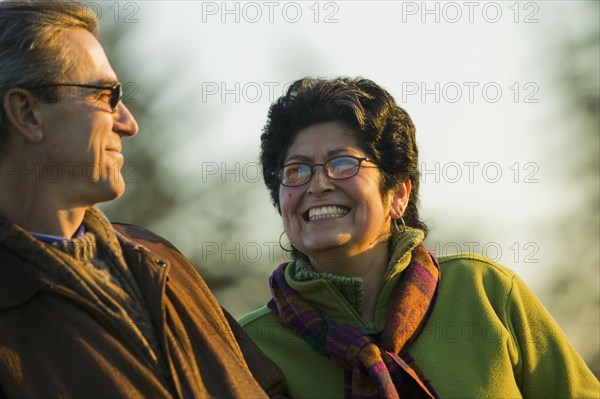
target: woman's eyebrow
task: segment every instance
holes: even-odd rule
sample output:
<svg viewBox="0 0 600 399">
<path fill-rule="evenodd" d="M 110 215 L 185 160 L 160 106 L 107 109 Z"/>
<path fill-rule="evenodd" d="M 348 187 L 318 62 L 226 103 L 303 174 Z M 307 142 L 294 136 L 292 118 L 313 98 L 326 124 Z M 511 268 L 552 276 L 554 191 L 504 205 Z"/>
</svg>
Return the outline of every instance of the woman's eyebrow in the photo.
<svg viewBox="0 0 600 399">
<path fill-rule="evenodd" d="M 312 158 L 311 158 L 307 156 L 296 154 L 288 156 L 284 161 L 284 165 L 285 164 L 292 162 L 307 162 L 312 161 Z"/>
<path fill-rule="evenodd" d="M 339 155 L 343 155 L 346 153 L 352 153 L 356 154 L 358 151 L 351 147 L 346 147 L 342 148 L 339 148 L 328 151 L 326 155 L 327 160 Z M 313 161 L 313 157 L 311 157 L 299 154 L 293 154 L 288 156 L 284 162 L 284 163 L 288 163 L 293 161 L 300 162 L 308 162 Z"/>
<path fill-rule="evenodd" d="M 359 152 L 355 149 L 351 147 L 343 147 L 345 148 L 340 148 L 333 150 L 332 150 L 327 153 L 327 157 L 330 158 L 340 155 L 344 155 L 347 153 L 357 153 Z"/>
</svg>

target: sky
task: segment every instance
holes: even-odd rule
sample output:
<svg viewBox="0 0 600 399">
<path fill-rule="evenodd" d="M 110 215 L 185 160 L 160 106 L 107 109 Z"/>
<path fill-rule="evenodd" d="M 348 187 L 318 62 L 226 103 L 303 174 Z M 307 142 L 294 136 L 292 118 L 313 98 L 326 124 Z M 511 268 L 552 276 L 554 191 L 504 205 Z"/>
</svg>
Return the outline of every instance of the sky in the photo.
<svg viewBox="0 0 600 399">
<path fill-rule="evenodd" d="M 590 28 L 583 17 L 586 1 L 426 1 L 321 1 L 278 2 L 125 1 L 121 2 L 89 2 L 105 25 L 123 25 L 128 33 L 119 43 L 118 53 L 127 66 L 125 101 L 142 101 L 163 121 L 164 131 L 145 135 L 143 128 L 137 140 L 147 140 L 159 148 L 155 160 L 188 188 L 214 182 L 210 213 L 231 214 L 218 203 L 220 188 L 233 183 L 248 191 L 252 212 L 235 215 L 239 230 L 235 238 L 242 243 L 258 243 L 264 252 L 255 264 L 266 272 L 274 268 L 265 243 L 276 242 L 283 228 L 258 175 L 259 138 L 270 105 L 291 82 L 302 77 L 363 76 L 385 87 L 411 116 L 417 128 L 421 170 L 421 214 L 432 230 L 427 244 L 438 254 L 475 251 L 515 270 L 538 293 L 556 252 L 557 216 L 579 206 L 587 195 L 561 172 L 560 153 L 569 139 L 569 121 L 561 116 L 564 104 L 556 76 L 561 60 L 560 53 L 565 41 L 586 34 Z M 211 239 L 211 230 L 199 227 L 193 238 L 173 239 L 184 253 Z M 184 214 L 162 224 L 164 231 L 176 230 Z M 144 84 L 160 88 L 160 97 L 146 98 Z M 597 283 L 590 295 L 598 297 Z M 598 320 L 592 321 L 597 336 Z"/>
<path fill-rule="evenodd" d="M 459 249 L 480 248 L 490 257 L 502 261 L 513 258 L 527 277 L 529 269 L 521 263 L 522 253 L 536 252 L 535 260 L 544 256 L 544 248 L 535 235 L 537 227 L 555 214 L 560 188 L 553 183 L 554 164 L 543 134 L 549 130 L 548 116 L 557 105 L 557 95 L 549 74 L 553 60 L 548 55 L 549 45 L 541 40 L 556 28 L 557 18 L 573 7 L 557 2 L 229 2 L 150 2 L 89 3 L 101 9 L 102 19 L 127 23 L 128 37 L 120 44 L 136 67 L 136 81 L 161 80 L 163 89 L 160 99 L 153 101 L 152 109 L 168 118 L 168 130 L 161 139 L 167 149 L 159 160 L 185 181 L 204 183 L 212 180 L 262 184 L 258 175 L 258 139 L 271 102 L 293 81 L 301 77 L 365 76 L 386 88 L 410 114 L 416 126 L 421 158 L 422 215 L 432 224 L 432 234 L 462 233 L 454 242 Z M 261 197 L 255 211 L 256 220 L 269 220 L 276 229 L 281 226 L 266 197 Z M 126 88 L 126 99 L 143 95 L 143 87 L 134 92 L 132 82 Z M 473 224 L 474 235 L 470 235 L 468 226 Z M 180 99 L 187 99 L 183 108 Z"/>
</svg>

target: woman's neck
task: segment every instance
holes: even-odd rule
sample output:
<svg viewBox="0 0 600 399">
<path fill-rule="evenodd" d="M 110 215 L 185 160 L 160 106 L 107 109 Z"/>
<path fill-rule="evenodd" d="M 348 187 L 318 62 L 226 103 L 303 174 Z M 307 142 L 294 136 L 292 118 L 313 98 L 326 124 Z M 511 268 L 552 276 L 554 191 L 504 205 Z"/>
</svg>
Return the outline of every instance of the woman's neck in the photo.
<svg viewBox="0 0 600 399">
<path fill-rule="evenodd" d="M 363 310 L 362 317 L 364 321 L 368 322 L 372 321 L 374 304 L 377 294 L 382 286 L 384 281 L 384 275 L 388 265 L 389 259 L 389 245 L 387 239 L 377 244 L 368 250 L 357 254 L 340 253 L 340 250 L 319 251 L 318 256 L 309 256 L 309 260 L 315 272 L 332 274 L 340 276 L 358 278 L 362 279 L 363 285 Z"/>
</svg>

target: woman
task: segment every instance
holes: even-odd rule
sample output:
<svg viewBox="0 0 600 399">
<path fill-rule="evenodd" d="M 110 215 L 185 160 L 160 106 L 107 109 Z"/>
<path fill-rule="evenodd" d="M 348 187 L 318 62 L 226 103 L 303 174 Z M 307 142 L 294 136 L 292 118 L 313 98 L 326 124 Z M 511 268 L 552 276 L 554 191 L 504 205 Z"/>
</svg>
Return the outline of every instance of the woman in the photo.
<svg viewBox="0 0 600 399">
<path fill-rule="evenodd" d="M 261 137 L 261 158 L 264 178 L 292 246 L 293 261 L 278 267 L 269 279 L 273 296 L 268 305 L 244 317 L 240 322 L 262 349 L 282 368 L 288 383 L 290 397 L 491 397 L 598 397 L 600 385 L 545 309 L 515 273 L 478 255 L 457 255 L 436 259 L 422 243 L 428 230 L 418 217 L 419 175 L 415 128 L 409 116 L 384 89 L 367 79 L 301 79 L 271 106 L 268 122 Z"/>
</svg>

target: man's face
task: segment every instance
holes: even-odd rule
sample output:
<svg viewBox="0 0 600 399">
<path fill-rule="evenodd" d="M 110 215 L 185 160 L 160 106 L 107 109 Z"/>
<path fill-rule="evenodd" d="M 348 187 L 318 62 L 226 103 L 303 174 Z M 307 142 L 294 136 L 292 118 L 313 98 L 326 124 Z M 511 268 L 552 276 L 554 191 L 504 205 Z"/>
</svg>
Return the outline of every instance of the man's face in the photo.
<svg viewBox="0 0 600 399">
<path fill-rule="evenodd" d="M 39 168 L 58 168 L 61 172 L 59 180 L 50 185 L 49 194 L 68 207 L 87 206 L 119 197 L 124 193 L 125 183 L 121 171 L 124 161 L 121 141 L 124 136 L 134 136 L 138 131 L 137 122 L 122 102 L 114 112 L 109 104 L 110 90 L 93 90 L 74 87 L 59 87 L 60 99 L 57 103 L 39 103 L 44 139 L 36 149 L 35 159 L 42 163 Z M 117 78 L 100 44 L 92 34 L 83 29 L 73 29 L 63 34 L 64 45 L 70 55 L 72 66 L 61 81 L 56 83 L 70 83 L 112 86 L 117 82 Z"/>
</svg>

